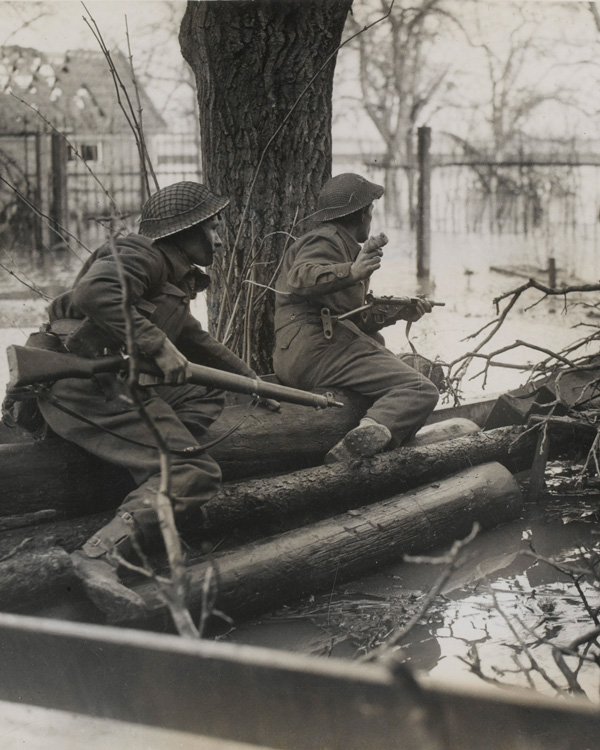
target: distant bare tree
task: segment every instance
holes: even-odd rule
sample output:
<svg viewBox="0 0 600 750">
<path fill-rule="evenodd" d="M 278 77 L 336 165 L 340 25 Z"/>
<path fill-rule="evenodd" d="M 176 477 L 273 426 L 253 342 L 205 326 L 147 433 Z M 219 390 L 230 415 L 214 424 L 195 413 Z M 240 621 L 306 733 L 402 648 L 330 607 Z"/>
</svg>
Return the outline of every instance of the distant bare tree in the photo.
<svg viewBox="0 0 600 750">
<path fill-rule="evenodd" d="M 414 134 L 425 109 L 434 100 L 443 98 L 444 92 L 453 86 L 449 76 L 451 62 L 436 63 L 432 59 L 431 51 L 444 31 L 448 32 L 458 27 L 457 17 L 444 6 L 443 0 L 395 0 L 363 0 L 356 4 L 356 13 L 347 21 L 351 29 L 359 30 L 364 14 L 368 18 L 390 12 L 389 18 L 370 34 L 357 36 L 356 44 L 359 55 L 360 103 L 376 127 L 384 143 L 385 197 L 386 214 L 400 222 L 401 215 L 397 181 L 397 168 L 403 164 L 407 171 L 409 217 L 412 225 L 414 216 L 414 183 L 415 171 Z"/>
<path fill-rule="evenodd" d="M 158 109 L 168 122 L 172 120 L 174 116 L 193 127 L 198 128 L 198 122 L 195 79 L 192 70 L 179 52 L 178 36 L 185 7 L 185 3 L 169 0 L 154 2 L 146 24 L 136 31 L 135 45 L 136 67 L 139 71 L 139 79 L 142 84 L 156 92 L 154 101 Z M 172 48 L 176 54 L 165 54 L 165 48 Z"/>
<path fill-rule="evenodd" d="M 468 22 L 470 44 L 480 57 L 479 74 L 481 84 L 463 95 L 463 112 L 475 112 L 480 126 L 478 132 L 465 137 L 450 133 L 461 146 L 466 155 L 481 162 L 523 159 L 522 167 L 518 172 L 512 167 L 504 167 L 493 164 L 473 164 L 484 198 L 479 213 L 489 208 L 490 229 L 501 231 L 507 220 L 509 208 L 520 195 L 523 202 L 523 225 L 535 226 L 541 217 L 543 192 L 548 190 L 568 193 L 571 183 L 566 183 L 567 173 L 537 169 L 530 159 L 535 131 L 534 120 L 545 107 L 554 107 L 554 112 L 582 108 L 564 73 L 569 67 L 560 54 L 569 46 L 560 28 L 543 27 L 543 7 L 537 11 L 527 2 L 510 2 L 510 12 L 501 16 L 506 28 L 502 34 L 489 33 L 494 20 L 489 17 L 489 6 L 483 14 L 482 8 L 474 3 Z"/>
<path fill-rule="evenodd" d="M 35 25 L 46 16 L 52 13 L 52 9 L 48 2 L 41 2 L 33 1 L 25 2 L 21 1 L 10 1 L 1 3 L 1 13 L 4 20 L 0 20 L 0 30 L 10 28 L 12 30 L 8 33 L 3 33 L 0 39 L 0 47 L 8 45 L 12 43 L 15 36 L 29 27 Z"/>
</svg>

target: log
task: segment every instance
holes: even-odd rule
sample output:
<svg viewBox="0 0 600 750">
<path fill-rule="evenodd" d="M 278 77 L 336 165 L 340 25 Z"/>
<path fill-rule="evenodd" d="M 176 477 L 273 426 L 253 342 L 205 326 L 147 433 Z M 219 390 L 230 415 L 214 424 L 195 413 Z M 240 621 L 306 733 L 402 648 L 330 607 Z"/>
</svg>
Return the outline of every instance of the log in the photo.
<svg viewBox="0 0 600 750">
<path fill-rule="evenodd" d="M 321 463 L 326 452 L 350 429 L 355 426 L 366 409 L 366 402 L 359 397 L 344 394 L 345 407 L 341 409 L 318 410 L 285 403 L 278 415 L 261 407 L 251 409 L 247 403 L 227 407 L 207 435 L 207 441 L 222 440 L 208 450 L 221 467 L 224 479 L 228 480 L 304 468 Z M 133 486 L 128 472 L 97 460 L 85 451 L 53 435 L 44 441 L 0 445 L 0 465 L 3 482 L 0 486 L 0 516 L 15 516 L 54 508 L 60 517 L 72 517 L 116 507 Z"/>
<path fill-rule="evenodd" d="M 509 471 L 498 463 L 494 462 L 467 469 L 441 481 L 329 519 L 219 555 L 190 567 L 188 604 L 193 616 L 197 617 L 201 611 L 205 576 L 212 567 L 217 587 L 214 607 L 231 617 L 240 618 L 270 610 L 287 602 L 324 591 L 376 568 L 382 568 L 405 555 L 422 553 L 467 536 L 476 521 L 486 530 L 518 517 L 523 509 L 519 485 Z M 111 620 L 120 624 L 145 625 L 164 615 L 164 605 L 153 584 L 144 583 L 134 588 L 146 601 L 148 613 L 138 621 L 126 621 L 121 612 L 115 612 Z"/>
<path fill-rule="evenodd" d="M 8 610 L 25 604 L 60 596 L 62 592 L 67 591 L 78 585 L 73 576 L 71 560 L 69 554 L 63 549 L 58 546 L 43 550 L 35 550 L 24 553 L 17 553 L 0 562 L 0 598 L 3 610 Z"/>
<path fill-rule="evenodd" d="M 487 432 L 481 432 L 419 447 L 404 447 L 352 465 L 342 464 L 315 467 L 279 476 L 224 484 L 215 497 L 204 506 L 203 536 L 231 545 L 279 532 L 340 512 L 374 502 L 475 465 L 497 460 L 513 472 L 528 468 L 532 462 L 536 443 L 534 435 L 530 435 L 515 450 L 515 441 L 523 432 L 523 427 L 505 427 Z M 70 551 L 78 547 L 111 517 L 111 512 L 92 517 L 44 524 L 33 529 L 26 527 L 0 533 L 0 559 L 26 543 L 28 548 L 48 548 L 56 544 Z M 561 432 L 551 443 L 552 452 L 573 442 L 572 432 Z M 184 534 L 190 543 L 194 543 L 193 530 L 185 529 Z"/>
<path fill-rule="evenodd" d="M 485 530 L 517 517 L 522 505 L 520 488 L 510 472 L 499 464 L 493 462 L 482 466 L 470 468 L 451 477 L 358 509 L 219 554 L 189 565 L 190 607 L 197 614 L 202 597 L 203 579 L 209 567 L 215 566 L 219 595 L 216 607 L 235 617 L 245 616 L 321 590 L 363 574 L 368 570 L 386 565 L 404 554 L 420 553 L 467 535 L 477 520 Z M 73 577 L 69 586 L 64 569 L 66 553 L 50 550 L 37 553 L 33 562 L 24 563 L 32 553 L 21 553 L 0 564 L 0 598 L 4 608 L 38 614 L 48 596 L 53 597 L 53 610 L 63 602 L 63 616 L 73 619 L 84 616 L 84 605 L 89 608 Z M 154 627 L 156 617 L 162 617 L 163 610 L 152 584 L 132 584 L 148 603 L 148 619 Z M 44 554 L 61 575 L 52 582 L 52 569 L 40 575 L 34 564 L 44 567 Z M 110 620 L 125 624 L 118 612 Z M 140 626 L 149 623 L 126 623 Z"/>
<path fill-rule="evenodd" d="M 205 531 L 209 536 L 231 533 L 235 526 L 243 530 L 243 538 L 247 540 L 295 526 L 305 521 L 310 514 L 311 503 L 303 503 L 296 508 L 305 490 L 300 487 L 298 491 L 298 499 L 286 508 L 277 502 L 282 480 L 276 476 L 250 482 L 225 484 L 219 493 L 206 507 Z M 2 518 L 0 515 L 0 559 L 26 544 L 28 549 L 46 549 L 56 545 L 71 551 L 77 548 L 112 517 L 113 510 L 46 523 L 32 529 L 28 525 L 44 511 L 6 518 L 7 526 L 12 526 L 11 530 L 2 530 Z M 422 447 L 447 439 L 475 434 L 479 429 L 472 421 L 457 418 L 425 427 L 417 435 L 412 442 L 413 448 Z M 321 518 L 330 512 L 327 496 L 319 495 L 317 501 Z M 309 486 L 315 484 L 311 474 L 300 474 L 295 481 L 298 486 L 305 478 Z M 345 470 L 340 467 L 332 467 L 331 471 L 326 468 L 326 474 L 344 474 Z M 424 475 L 419 475 L 413 481 L 412 487 L 421 482 Z M 375 494 L 377 480 L 373 478 L 371 482 Z M 288 520 L 284 517 L 290 510 L 291 514 Z M 295 510 L 301 511 L 300 518 Z M 20 520 L 21 528 L 16 528 Z M 373 498 L 384 496 L 376 494 Z M 358 499 L 360 505 L 362 494 Z"/>
<path fill-rule="evenodd" d="M 482 430 L 473 420 L 457 417 L 451 419 L 426 425 L 418 431 L 413 439 L 407 443 L 407 447 L 420 447 L 437 443 L 447 440 L 475 434 Z"/>
<path fill-rule="evenodd" d="M 223 439 L 208 450 L 222 468 L 224 481 L 296 470 L 320 464 L 327 451 L 350 429 L 356 425 L 368 406 L 364 400 L 346 392 L 336 393 L 347 405 L 342 409 L 316 410 L 288 404 L 283 405 L 281 413 L 276 414 L 259 407 L 249 412 L 246 403 L 227 407 L 207 436 L 208 440 Z M 56 437 L 37 442 L 0 444 L 0 516 L 16 516 L 51 509 L 55 510 L 58 518 L 68 518 L 116 507 L 133 486 L 128 472 L 98 461 L 81 449 Z M 454 415 L 458 410 L 450 409 L 435 413 L 431 421 Z M 478 414 L 479 421 L 490 407 L 489 402 L 483 412 Z"/>
<path fill-rule="evenodd" d="M 448 475 L 475 465 L 496 461 L 514 472 L 530 467 L 535 447 L 535 438 L 527 437 L 515 452 L 515 440 L 523 434 L 523 427 L 506 427 L 488 432 L 480 432 L 419 447 L 402 447 L 353 464 L 337 464 L 316 467 L 266 479 L 258 479 L 224 485 L 220 492 L 204 508 L 204 527 L 212 536 L 236 529 L 243 533 L 250 521 L 254 529 L 261 528 L 262 535 L 275 533 L 338 512 L 370 504 L 418 486 L 424 482 L 435 482 Z"/>
</svg>

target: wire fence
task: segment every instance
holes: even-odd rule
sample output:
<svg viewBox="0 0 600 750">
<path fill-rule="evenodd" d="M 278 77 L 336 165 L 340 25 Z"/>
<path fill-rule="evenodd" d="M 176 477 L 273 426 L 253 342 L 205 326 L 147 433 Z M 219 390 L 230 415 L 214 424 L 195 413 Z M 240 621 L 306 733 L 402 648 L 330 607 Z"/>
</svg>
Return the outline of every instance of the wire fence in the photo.
<svg viewBox="0 0 600 750">
<path fill-rule="evenodd" d="M 73 238 L 88 249 L 92 249 L 104 240 L 110 228 L 134 230 L 145 195 L 139 166 L 140 162 L 135 139 L 131 136 L 120 134 L 81 134 L 64 136 L 54 133 L 21 133 L 10 135 L 0 135 L 0 173 L 5 177 L 0 182 L 0 236 L 3 248 L 10 246 L 15 252 L 26 255 L 55 256 L 73 243 Z M 170 134 L 150 135 L 147 140 L 150 157 L 161 187 L 180 180 L 201 181 L 200 157 L 197 134 L 192 131 Z"/>
<path fill-rule="evenodd" d="M 573 151 L 565 155 L 548 155 L 521 152 L 511 159 L 469 158 L 459 154 L 432 154 L 431 211 L 431 238 L 453 236 L 457 243 L 482 240 L 482 246 L 493 249 L 490 261 L 546 269 L 551 258 L 565 276 L 596 280 L 600 275 L 600 157 Z M 76 241 L 91 250 L 104 240 L 109 229 L 135 230 L 144 193 L 135 138 L 118 134 L 72 134 L 65 137 L 55 134 L 26 132 L 0 135 L 0 236 L 1 250 L 41 259 L 57 257 Z M 354 170 L 386 185 L 384 224 L 391 228 L 410 228 L 416 212 L 417 169 L 396 165 L 384 169 L 380 162 L 357 157 L 353 164 L 334 161 L 334 172 Z M 196 132 L 150 135 L 147 143 L 160 187 L 179 180 L 201 180 L 199 139 Z"/>
<path fill-rule="evenodd" d="M 525 156 L 521 159 L 502 162 L 494 161 L 457 160 L 437 155 L 432 158 L 431 185 L 431 235 L 434 246 L 437 237 L 453 237 L 456 243 L 471 243 L 479 237 L 486 248 L 491 248 L 489 263 L 519 266 L 526 270 L 546 270 L 552 260 L 562 271 L 564 277 L 596 281 L 600 276 L 600 159 L 582 162 L 581 158 L 547 160 Z M 369 178 L 388 186 L 393 182 L 394 204 L 384 203 L 384 221 L 390 228 L 403 229 L 410 227 L 418 208 L 416 204 L 416 184 L 418 177 L 413 171 L 412 188 L 409 182 L 410 170 L 399 165 L 386 170 L 371 163 L 364 172 Z"/>
</svg>

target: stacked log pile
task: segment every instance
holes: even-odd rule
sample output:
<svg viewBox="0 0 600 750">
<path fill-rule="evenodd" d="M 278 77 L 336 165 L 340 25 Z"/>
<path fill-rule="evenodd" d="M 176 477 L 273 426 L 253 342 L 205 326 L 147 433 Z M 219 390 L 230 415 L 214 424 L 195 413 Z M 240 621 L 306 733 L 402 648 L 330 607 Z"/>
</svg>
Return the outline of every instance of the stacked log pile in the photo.
<svg viewBox="0 0 600 750">
<path fill-rule="evenodd" d="M 216 564 L 218 571 L 219 607 L 238 616 L 330 586 L 333 566 L 342 581 L 404 554 L 422 552 L 467 534 L 476 520 L 486 529 L 516 517 L 521 510 L 520 492 L 511 474 L 531 466 L 537 441 L 521 427 L 504 427 L 484 432 L 465 420 L 451 420 L 423 430 L 412 444 L 354 464 L 318 465 L 245 481 L 226 482 L 217 496 L 205 506 L 202 539 L 220 543 L 220 556 L 207 559 L 192 551 L 190 555 L 190 607 L 198 608 L 206 572 Z M 18 468 L 23 455 L 37 455 L 35 493 L 30 463 L 12 473 L 12 490 L 0 489 L 0 599 L 3 609 L 39 613 L 50 601 L 53 608 L 63 602 L 65 616 L 75 619 L 86 616 L 81 608 L 82 594 L 72 573 L 69 554 L 113 515 L 111 509 L 90 516 L 90 510 L 98 507 L 98 498 L 86 495 L 91 483 L 99 483 L 107 468 L 58 439 L 39 444 L 2 446 Z M 216 459 L 244 474 L 264 455 L 261 467 L 286 465 L 320 463 L 325 452 L 359 420 L 364 405 L 352 400 L 341 412 L 318 413 L 298 407 L 285 407 L 281 415 L 253 411 L 242 427 L 211 449 Z M 131 579 L 148 603 L 147 622 L 157 618 L 163 610 L 151 585 Z M 113 475 L 104 509 L 119 500 L 128 483 Z M 247 406 L 233 407 L 218 427 L 222 435 L 238 423 Z M 55 468 L 66 460 L 70 471 L 63 479 L 64 493 Z M 183 533 L 192 544 L 200 539 L 193 528 Z M 80 469 L 85 464 L 94 469 L 90 478 Z M 53 481 L 39 480 L 49 474 Z M 298 419 L 289 418 L 298 409 Z M 246 455 L 251 463 L 243 468 Z"/>
</svg>

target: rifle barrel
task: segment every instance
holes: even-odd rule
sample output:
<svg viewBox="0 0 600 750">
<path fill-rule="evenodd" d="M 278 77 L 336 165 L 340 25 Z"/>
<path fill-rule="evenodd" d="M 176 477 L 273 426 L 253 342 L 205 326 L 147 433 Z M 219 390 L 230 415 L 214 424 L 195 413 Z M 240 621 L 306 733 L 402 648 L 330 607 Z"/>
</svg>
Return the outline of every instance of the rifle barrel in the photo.
<svg viewBox="0 0 600 750">
<path fill-rule="evenodd" d="M 99 373 L 126 371 L 128 367 L 128 359 L 118 356 L 110 356 L 94 358 L 85 358 L 74 355 L 29 347 L 9 345 L 7 351 L 10 378 L 8 388 L 18 388 L 68 378 L 90 378 Z M 333 396 L 329 393 L 323 395 L 247 377 L 196 364 L 190 363 L 192 373 L 189 382 L 229 391 L 253 395 L 316 408 L 343 407 L 342 403 L 334 400 Z M 153 361 L 140 359 L 139 364 L 140 371 L 155 375 L 162 374 Z"/>
</svg>

